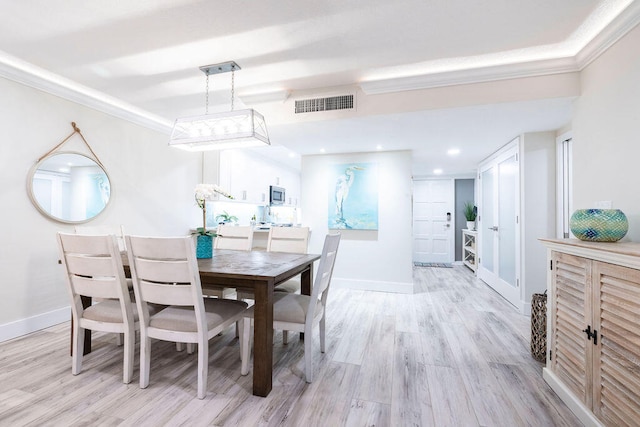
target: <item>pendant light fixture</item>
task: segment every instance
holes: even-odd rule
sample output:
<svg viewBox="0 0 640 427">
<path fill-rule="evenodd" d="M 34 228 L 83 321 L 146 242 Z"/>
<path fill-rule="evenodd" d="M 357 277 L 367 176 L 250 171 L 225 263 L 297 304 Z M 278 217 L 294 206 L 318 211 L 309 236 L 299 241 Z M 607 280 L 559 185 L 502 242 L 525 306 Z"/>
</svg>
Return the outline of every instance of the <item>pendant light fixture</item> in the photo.
<svg viewBox="0 0 640 427">
<path fill-rule="evenodd" d="M 253 109 L 234 110 L 234 83 L 235 71 L 241 68 L 233 61 L 199 67 L 206 76 L 206 104 L 205 115 L 186 117 L 176 119 L 170 139 L 169 145 L 189 151 L 200 151 L 259 146 L 270 144 L 265 121 L 263 116 Z M 208 110 L 209 96 L 209 75 L 218 74 L 231 72 L 231 111 L 209 114 Z"/>
</svg>

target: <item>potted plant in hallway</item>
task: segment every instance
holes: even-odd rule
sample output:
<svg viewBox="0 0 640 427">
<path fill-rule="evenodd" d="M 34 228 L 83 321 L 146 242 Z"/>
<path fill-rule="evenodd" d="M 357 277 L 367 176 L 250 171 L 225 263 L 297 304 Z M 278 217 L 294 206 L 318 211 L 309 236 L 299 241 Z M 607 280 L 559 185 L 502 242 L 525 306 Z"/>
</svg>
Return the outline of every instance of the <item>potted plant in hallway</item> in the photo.
<svg viewBox="0 0 640 427">
<path fill-rule="evenodd" d="M 477 215 L 477 208 L 474 204 L 470 202 L 466 202 L 464 206 L 464 215 L 466 219 L 467 223 L 467 229 L 472 231 L 475 230 L 475 222 Z"/>
</svg>

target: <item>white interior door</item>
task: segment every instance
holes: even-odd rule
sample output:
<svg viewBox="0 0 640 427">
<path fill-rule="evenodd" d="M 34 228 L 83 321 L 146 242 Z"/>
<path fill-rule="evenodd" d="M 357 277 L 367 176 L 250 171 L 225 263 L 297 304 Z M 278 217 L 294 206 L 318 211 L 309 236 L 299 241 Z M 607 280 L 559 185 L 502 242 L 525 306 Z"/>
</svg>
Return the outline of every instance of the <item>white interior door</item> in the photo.
<svg viewBox="0 0 640 427">
<path fill-rule="evenodd" d="M 454 226 L 455 222 L 454 213 L 454 199 L 455 191 L 454 180 L 417 180 L 413 182 L 413 262 L 451 263 L 454 258 Z"/>
<path fill-rule="evenodd" d="M 478 277 L 492 287 L 515 306 L 520 302 L 520 293 L 518 275 L 519 271 L 519 227 L 518 223 L 519 211 L 519 179 L 518 150 L 517 145 L 503 153 L 495 159 L 481 166 L 480 171 L 480 212 L 478 222 L 479 256 Z"/>
</svg>

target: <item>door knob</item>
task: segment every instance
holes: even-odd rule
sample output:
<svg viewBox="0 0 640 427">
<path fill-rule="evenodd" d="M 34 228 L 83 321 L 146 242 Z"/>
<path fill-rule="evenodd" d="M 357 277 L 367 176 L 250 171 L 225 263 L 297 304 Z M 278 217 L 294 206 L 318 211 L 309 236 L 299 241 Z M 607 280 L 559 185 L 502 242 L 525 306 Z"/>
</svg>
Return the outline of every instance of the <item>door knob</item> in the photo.
<svg viewBox="0 0 640 427">
<path fill-rule="evenodd" d="M 494 231 L 498 231 L 498 227 L 496 226 L 492 226 L 494 227 L 490 227 L 487 229 Z"/>
</svg>

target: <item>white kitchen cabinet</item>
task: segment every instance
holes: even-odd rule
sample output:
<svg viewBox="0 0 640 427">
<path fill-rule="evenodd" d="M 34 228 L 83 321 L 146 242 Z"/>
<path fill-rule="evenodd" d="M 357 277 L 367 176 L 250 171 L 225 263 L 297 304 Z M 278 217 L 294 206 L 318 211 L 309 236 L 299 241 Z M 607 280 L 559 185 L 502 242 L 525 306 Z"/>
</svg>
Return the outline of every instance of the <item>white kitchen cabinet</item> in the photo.
<svg viewBox="0 0 640 427">
<path fill-rule="evenodd" d="M 271 161 L 242 150 L 224 150 L 219 157 L 219 183 L 233 195 L 236 201 L 251 203 L 258 205 L 269 205 L 269 185 L 284 187 L 286 191 L 286 203 L 295 206 L 299 204 L 300 173 Z"/>
<path fill-rule="evenodd" d="M 586 426 L 640 426 L 640 243 L 604 243 L 584 242 L 574 239 L 542 240 L 548 251 L 548 338 L 547 364 L 544 370 L 544 378 Z"/>
</svg>

